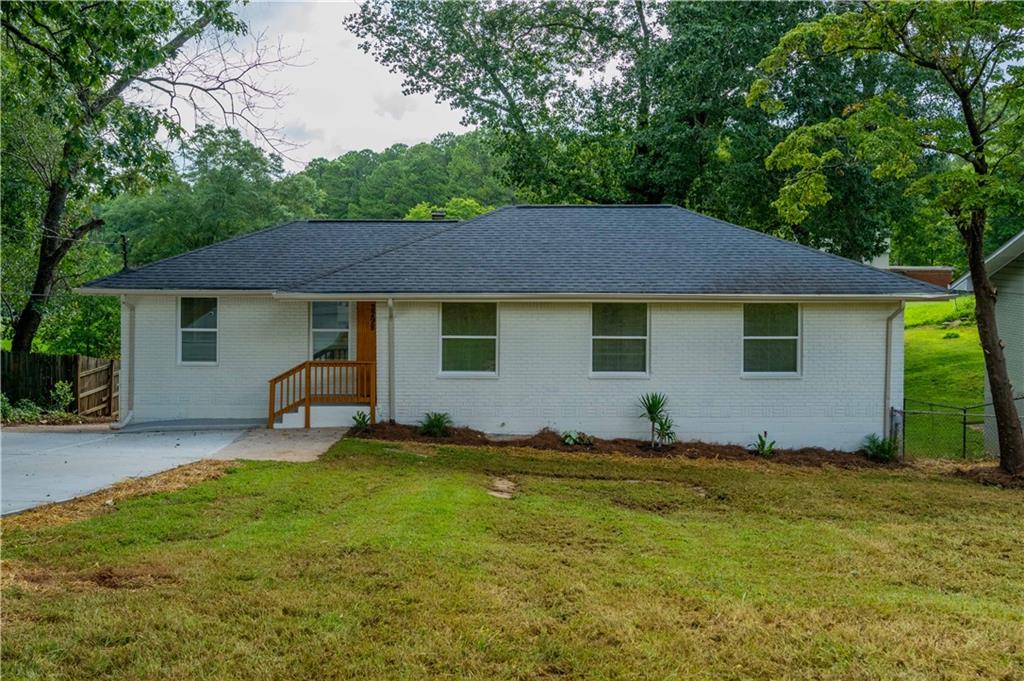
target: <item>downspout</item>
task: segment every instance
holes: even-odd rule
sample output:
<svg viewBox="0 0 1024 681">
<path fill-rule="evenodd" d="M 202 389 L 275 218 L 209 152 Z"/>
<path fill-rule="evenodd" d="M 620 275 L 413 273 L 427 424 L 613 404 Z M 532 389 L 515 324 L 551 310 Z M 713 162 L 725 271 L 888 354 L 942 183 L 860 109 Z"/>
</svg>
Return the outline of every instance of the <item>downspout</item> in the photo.
<svg viewBox="0 0 1024 681">
<path fill-rule="evenodd" d="M 388 420 L 391 424 L 395 422 L 395 345 L 394 336 L 395 332 L 394 309 L 394 302 L 393 298 L 387 298 L 388 316 L 388 345 L 387 349 L 388 403 Z"/>
<path fill-rule="evenodd" d="M 892 323 L 896 317 L 900 315 L 904 309 L 904 302 L 901 301 L 897 308 L 885 319 L 885 350 L 884 373 L 884 386 L 882 432 L 881 433 L 883 437 L 889 437 L 889 422 L 891 406 L 892 360 Z"/>
<path fill-rule="evenodd" d="M 128 380 L 118 387 L 119 393 L 119 406 L 120 416 L 119 421 L 111 425 L 111 429 L 120 430 L 129 424 L 133 417 L 135 372 L 134 364 L 135 352 L 135 305 L 129 302 L 127 295 L 121 295 L 122 315 L 127 314 L 127 339 L 122 341 L 122 348 L 127 349 L 127 353 L 122 353 L 122 362 L 127 371 L 122 370 L 121 374 L 122 378 L 126 372 Z"/>
</svg>

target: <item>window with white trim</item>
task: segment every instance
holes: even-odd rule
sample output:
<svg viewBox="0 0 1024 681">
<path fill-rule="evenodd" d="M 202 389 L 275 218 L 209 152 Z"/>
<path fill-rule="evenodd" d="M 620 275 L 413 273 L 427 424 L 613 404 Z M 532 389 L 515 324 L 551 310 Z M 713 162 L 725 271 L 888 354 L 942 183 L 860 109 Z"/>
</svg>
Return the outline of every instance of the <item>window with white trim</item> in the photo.
<svg viewBox="0 0 1024 681">
<path fill-rule="evenodd" d="M 218 302 L 216 298 L 184 298 L 179 298 L 179 361 L 183 363 L 200 364 L 215 364 L 217 360 L 217 322 Z"/>
<path fill-rule="evenodd" d="M 592 303 L 592 365 L 591 369 L 593 373 L 646 373 L 648 369 L 647 359 L 648 337 L 648 312 L 646 303 Z"/>
<path fill-rule="evenodd" d="M 480 373 L 493 374 L 497 372 L 497 303 L 441 303 L 441 372 L 446 373 Z"/>
<path fill-rule="evenodd" d="M 800 370 L 800 309 L 798 304 L 782 303 L 744 304 L 743 313 L 743 373 L 758 374 L 797 375 Z"/>
<path fill-rule="evenodd" d="M 350 337 L 350 304 L 346 301 L 312 301 L 310 318 L 311 328 L 311 354 L 313 360 L 345 360 L 349 359 Z"/>
</svg>

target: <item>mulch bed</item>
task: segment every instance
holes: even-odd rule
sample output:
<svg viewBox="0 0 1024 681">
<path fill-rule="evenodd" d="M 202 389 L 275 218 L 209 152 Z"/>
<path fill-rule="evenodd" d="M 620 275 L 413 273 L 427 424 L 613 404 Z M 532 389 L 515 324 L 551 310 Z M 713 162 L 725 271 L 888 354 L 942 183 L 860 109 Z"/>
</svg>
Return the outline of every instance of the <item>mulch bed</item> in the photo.
<svg viewBox="0 0 1024 681">
<path fill-rule="evenodd" d="M 975 481 L 983 484 L 1012 489 L 1024 489 L 1024 474 L 1012 475 L 1004 471 L 996 464 L 989 465 L 985 464 L 967 467 L 958 467 L 953 471 L 953 475 Z"/>
<path fill-rule="evenodd" d="M 648 442 L 628 438 L 606 439 L 592 437 L 590 445 L 567 445 L 563 443 L 560 434 L 550 429 L 545 429 L 530 437 L 492 439 L 480 431 L 463 427 L 451 427 L 448 437 L 431 437 L 420 434 L 415 426 L 395 423 L 378 423 L 360 431 L 350 430 L 349 435 L 353 437 L 393 441 L 413 441 L 436 444 L 456 445 L 521 447 L 577 453 L 614 453 L 640 457 L 657 458 L 683 457 L 692 459 L 707 458 L 724 460 L 767 461 L 799 466 L 829 466 L 848 469 L 869 468 L 898 468 L 904 464 L 872 462 L 861 453 L 819 448 L 783 449 L 777 448 L 770 459 L 766 459 L 739 445 L 727 445 L 698 442 L 679 442 L 652 449 Z"/>
</svg>

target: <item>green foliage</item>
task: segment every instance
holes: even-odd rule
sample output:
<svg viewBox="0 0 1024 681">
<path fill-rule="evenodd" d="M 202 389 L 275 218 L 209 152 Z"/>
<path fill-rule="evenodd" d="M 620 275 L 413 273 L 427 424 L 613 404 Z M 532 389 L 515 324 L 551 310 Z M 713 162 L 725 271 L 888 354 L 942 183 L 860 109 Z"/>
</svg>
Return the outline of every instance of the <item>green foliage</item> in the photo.
<svg viewBox="0 0 1024 681">
<path fill-rule="evenodd" d="M 1024 130 L 1024 71 L 1018 65 L 1024 54 L 1024 7 L 1017 3 L 931 3 L 911 2 L 859 6 L 803 23 L 789 31 L 759 64 L 763 76 L 751 88 L 747 101 L 775 111 L 789 110 L 789 97 L 781 91 L 793 78 L 797 67 L 814 63 L 823 56 L 841 59 L 851 68 L 870 55 L 883 54 L 919 74 L 918 94 L 878 89 L 867 92 L 861 101 L 825 121 L 808 122 L 792 132 L 768 157 L 769 167 L 789 173 L 774 205 L 788 222 L 798 224 L 834 198 L 825 181 L 830 169 L 854 162 L 866 164 L 873 178 L 905 187 L 909 195 L 920 198 L 914 209 L 928 211 L 927 220 L 943 213 L 942 228 L 950 237 L 949 224 L 963 227 L 972 211 L 989 210 L 995 215 L 1018 213 L 1024 196 L 1019 148 Z"/>
<path fill-rule="evenodd" d="M 446 219 L 467 220 L 495 209 L 494 206 L 486 206 L 482 205 L 474 199 L 457 197 L 451 199 L 443 205 L 432 205 L 427 202 L 421 202 L 409 210 L 403 218 L 407 220 L 430 220 L 434 211 L 443 211 Z"/>
<path fill-rule="evenodd" d="M 801 3 L 612 3 L 607 6 L 579 0 L 538 4 L 525 14 L 514 2 L 434 3 L 426 0 L 370 1 L 346 20 L 347 27 L 363 40 L 362 48 L 383 64 L 404 74 L 408 90 L 431 94 L 465 112 L 468 120 L 479 125 L 504 161 L 503 170 L 523 200 L 538 202 L 672 202 L 853 258 L 868 258 L 883 251 L 890 232 L 910 211 L 912 200 L 902 195 L 902 188 L 874 183 L 868 164 L 851 162 L 825 172 L 819 183 L 839 199 L 828 209 L 811 209 L 799 225 L 787 224 L 771 206 L 785 174 L 764 167 L 771 150 L 801 123 L 826 121 L 863 100 L 866 90 L 885 89 L 913 97 L 920 82 L 914 72 L 887 59 L 865 56 L 850 70 L 840 58 L 822 59 L 798 69 L 784 91 L 790 108 L 785 116 L 742 104 L 757 75 L 754 67 L 790 28 L 833 11 L 832 6 Z"/>
<path fill-rule="evenodd" d="M 482 133 L 471 132 L 460 135 L 441 135 L 431 142 L 412 146 L 395 144 L 381 152 L 366 150 L 349 152 L 333 160 L 315 158 L 299 176 L 310 177 L 323 193 L 317 212 L 328 218 L 384 218 L 429 219 L 429 208 L 443 208 L 458 219 L 467 219 L 487 210 L 492 206 L 511 202 L 515 195 L 500 179 L 502 163 Z M 411 211 L 417 217 L 408 217 Z"/>
<path fill-rule="evenodd" d="M 294 219 L 314 217 L 324 196 L 312 178 L 304 174 L 285 176 L 280 158 L 267 153 L 247 140 L 235 129 L 218 129 L 202 126 L 181 149 L 182 172 L 167 184 L 139 195 L 123 195 L 106 206 L 103 216 L 107 223 L 104 233 L 112 239 L 121 234 L 127 234 L 131 248 L 131 263 L 136 265 L 171 256 L 264 227 Z"/>
<path fill-rule="evenodd" d="M 658 433 L 659 421 L 663 421 L 668 418 L 666 413 L 667 403 L 667 397 L 664 393 L 651 392 L 641 395 L 639 401 L 642 411 L 641 417 L 649 420 L 651 427 L 651 431 L 650 444 L 652 448 L 657 447 L 659 443 Z M 671 419 L 667 419 L 668 429 L 670 431 L 672 427 Z"/>
<path fill-rule="evenodd" d="M 569 430 L 561 433 L 561 440 L 563 444 L 570 446 L 576 446 L 589 447 L 593 445 L 593 439 L 585 433 L 578 431 Z"/>
<path fill-rule="evenodd" d="M 945 333 L 942 337 L 944 339 L 952 339 L 959 338 L 960 334 L 956 332 L 950 331 Z"/>
<path fill-rule="evenodd" d="M 364 431 L 370 427 L 370 419 L 369 414 L 364 411 L 360 410 L 353 415 L 353 422 L 352 431 Z"/>
<path fill-rule="evenodd" d="M 655 433 L 657 441 L 662 445 L 672 444 L 678 439 L 674 430 L 674 422 L 672 418 L 666 414 L 662 413 L 655 421 Z"/>
<path fill-rule="evenodd" d="M 873 461 L 881 462 L 885 463 L 895 461 L 898 456 L 898 450 L 897 443 L 892 438 L 884 438 L 874 433 L 867 435 L 862 444 L 862 448 L 867 458 Z"/>
<path fill-rule="evenodd" d="M 435 437 L 444 437 L 448 436 L 450 428 L 453 426 L 453 422 L 449 414 L 444 412 L 427 412 L 419 423 L 419 432 L 424 435 Z"/>
<path fill-rule="evenodd" d="M 75 397 L 71 384 L 67 381 L 60 380 L 56 382 L 50 393 L 50 407 L 52 411 L 62 412 L 66 411 L 73 401 Z"/>
<path fill-rule="evenodd" d="M 764 458 L 771 458 L 774 454 L 776 443 L 774 440 L 769 440 L 767 430 L 758 434 L 755 442 L 749 445 L 750 449 L 758 455 Z"/>
</svg>

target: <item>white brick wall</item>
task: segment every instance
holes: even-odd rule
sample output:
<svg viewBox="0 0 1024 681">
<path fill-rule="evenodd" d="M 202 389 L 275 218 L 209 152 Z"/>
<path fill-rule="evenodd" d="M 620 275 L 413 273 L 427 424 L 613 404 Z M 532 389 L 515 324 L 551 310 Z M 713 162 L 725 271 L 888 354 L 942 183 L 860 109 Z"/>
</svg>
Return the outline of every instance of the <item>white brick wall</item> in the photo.
<svg viewBox="0 0 1024 681">
<path fill-rule="evenodd" d="M 300 301 L 281 301 L 266 297 L 244 296 L 220 297 L 218 309 L 218 364 L 214 366 L 191 366 L 178 364 L 176 333 L 177 298 L 171 296 L 130 296 L 129 302 L 135 304 L 135 372 L 134 421 L 139 422 L 179 419 L 265 418 L 268 398 L 267 379 L 308 359 L 308 303 Z M 123 342 L 127 344 L 128 333 L 122 333 Z M 127 357 L 128 348 L 123 348 L 123 356 Z"/>
<path fill-rule="evenodd" d="M 427 411 L 448 411 L 458 423 L 497 433 L 531 433 L 546 426 L 559 430 L 576 429 L 600 436 L 644 436 L 646 429 L 638 414 L 637 399 L 642 392 L 666 392 L 680 438 L 746 444 L 762 429 L 784 446 L 814 445 L 847 449 L 856 447 L 867 433 L 883 432 L 885 319 L 895 309 L 893 304 L 808 304 L 803 307 L 803 369 L 801 378 L 753 379 L 740 377 L 742 350 L 742 306 L 737 304 L 651 304 L 651 375 L 647 378 L 594 378 L 589 375 L 590 314 L 588 303 L 500 303 L 498 378 L 455 378 L 439 376 L 439 304 L 431 302 L 396 302 L 396 421 L 413 424 Z M 902 402 L 902 316 L 893 321 L 892 405 Z M 378 329 L 378 362 L 386 368 L 387 348 L 386 310 L 381 302 Z M 383 370 L 378 381 L 381 418 L 387 418 L 387 377 Z"/>
<path fill-rule="evenodd" d="M 498 378 L 439 378 L 439 305 L 435 302 L 396 302 L 396 421 L 414 423 L 427 411 L 448 411 L 458 423 L 497 433 L 532 433 L 542 427 L 582 430 L 600 436 L 643 436 L 646 430 L 635 405 L 641 392 L 665 391 L 680 438 L 746 444 L 762 429 L 784 446 L 813 445 L 853 449 L 867 433 L 883 431 L 885 320 L 894 304 L 808 304 L 803 307 L 803 373 L 799 379 L 741 379 L 742 306 L 737 304 L 651 304 L 651 375 L 647 378 L 593 378 L 589 377 L 590 305 L 585 303 L 500 303 Z M 308 302 L 244 296 L 220 297 L 218 366 L 185 366 L 176 361 L 176 298 L 169 296 L 130 296 L 135 308 L 135 421 L 211 418 L 263 418 L 266 412 L 267 379 L 305 360 L 308 352 Z M 377 301 L 378 416 L 387 419 L 387 366 L 388 326 L 386 301 Z M 893 321 L 892 405 L 902 402 L 902 317 Z"/>
</svg>

